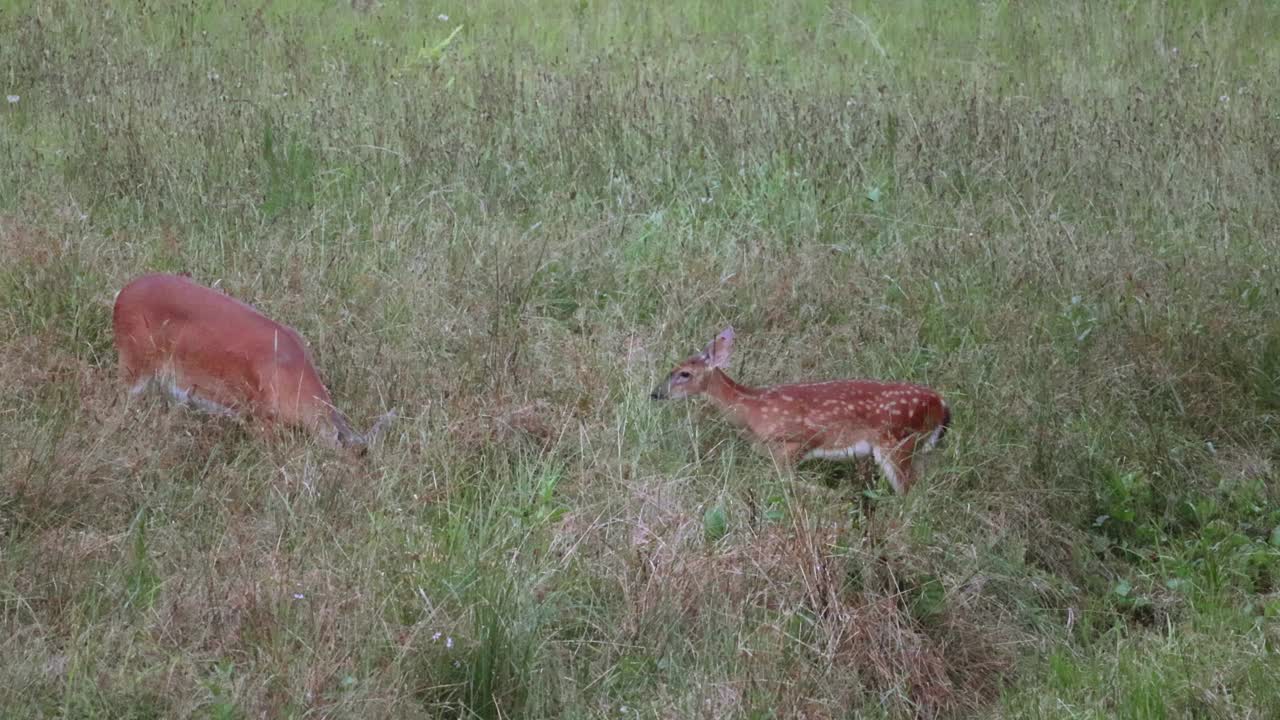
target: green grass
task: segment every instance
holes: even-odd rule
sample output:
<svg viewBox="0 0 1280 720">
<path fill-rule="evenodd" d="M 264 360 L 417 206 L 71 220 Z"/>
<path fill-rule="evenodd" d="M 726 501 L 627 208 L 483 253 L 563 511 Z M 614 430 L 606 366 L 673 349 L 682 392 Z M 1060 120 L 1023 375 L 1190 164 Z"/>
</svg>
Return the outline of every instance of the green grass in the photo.
<svg viewBox="0 0 1280 720">
<path fill-rule="evenodd" d="M 1279 704 L 1280 529 L 1276 466 L 1280 458 L 1280 278 L 1279 5 L 1241 0 L 1174 3 L 690 2 L 672 6 L 590 0 L 550 3 L 146 3 L 63 0 L 0 6 L 0 104 L 0 627 L 0 706 L 5 717 L 980 717 L 1269 718 Z M 186 271 L 258 306 L 307 336 L 336 401 L 361 427 L 392 406 L 403 416 L 362 465 L 296 436 L 266 444 L 241 424 L 126 395 L 117 382 L 109 316 L 114 293 L 136 273 Z M 663 373 L 729 323 L 738 329 L 737 378 L 753 384 L 843 376 L 892 377 L 934 384 L 953 405 L 954 432 L 910 497 L 892 497 L 862 469 L 807 465 L 789 480 L 699 403 L 656 405 L 647 394 Z"/>
</svg>

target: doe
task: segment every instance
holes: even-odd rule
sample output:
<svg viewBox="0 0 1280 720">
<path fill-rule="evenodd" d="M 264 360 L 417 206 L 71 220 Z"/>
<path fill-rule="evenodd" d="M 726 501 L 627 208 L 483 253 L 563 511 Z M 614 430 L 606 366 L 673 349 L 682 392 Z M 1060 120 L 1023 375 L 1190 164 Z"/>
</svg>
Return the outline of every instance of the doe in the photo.
<svg viewBox="0 0 1280 720">
<path fill-rule="evenodd" d="M 914 479 L 913 455 L 921 443 L 932 449 L 944 437 L 950 422 L 950 409 L 938 393 L 921 385 L 864 380 L 843 380 L 753 388 L 737 383 L 723 371 L 728 367 L 735 334 L 731 326 L 719 334 L 703 351 L 678 364 L 650 396 L 655 400 L 684 398 L 704 394 L 735 424 L 746 429 L 752 438 L 763 445 L 784 469 L 804 459 L 848 460 L 872 454 L 897 494 L 908 493 Z"/>
<path fill-rule="evenodd" d="M 269 429 L 275 422 L 304 428 L 329 444 L 363 455 L 369 442 L 396 416 L 394 410 L 383 416 L 366 436 L 355 432 L 344 415 L 334 407 L 302 337 L 291 328 L 271 320 L 256 309 L 229 296 L 176 275 L 148 274 L 134 279 L 117 294 L 113 311 L 114 344 L 118 352 L 121 378 L 134 396 L 143 392 L 153 381 L 162 384 L 178 400 L 217 414 L 253 416 Z"/>
</svg>

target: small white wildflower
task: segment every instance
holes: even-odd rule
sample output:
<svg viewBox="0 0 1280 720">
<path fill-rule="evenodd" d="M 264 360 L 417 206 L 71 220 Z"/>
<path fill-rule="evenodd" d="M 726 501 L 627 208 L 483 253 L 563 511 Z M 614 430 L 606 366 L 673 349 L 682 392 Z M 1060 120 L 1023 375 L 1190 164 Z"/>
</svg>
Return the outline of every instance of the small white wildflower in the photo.
<svg viewBox="0 0 1280 720">
<path fill-rule="evenodd" d="M 1175 46 L 1175 47 L 1172 48 L 1171 53 L 1172 55 L 1177 56 L 1179 53 L 1179 48 Z"/>
<path fill-rule="evenodd" d="M 438 641 L 442 634 L 441 632 L 436 632 L 432 635 L 431 639 L 433 642 Z"/>
<path fill-rule="evenodd" d="M 8 104 L 14 104 L 18 103 L 20 99 L 20 95 L 7 95 L 6 97 Z"/>
<path fill-rule="evenodd" d="M 460 667 L 460 661 L 455 660 L 456 661 L 453 661 L 452 665 L 455 669 Z"/>
<path fill-rule="evenodd" d="M 449 20 L 449 16 L 445 14 L 440 14 L 437 16 L 437 20 L 441 22 L 446 22 Z"/>
<path fill-rule="evenodd" d="M 1224 94 L 1224 95 L 1220 96 L 1219 101 L 1224 104 L 1228 103 L 1230 99 L 1229 96 Z"/>
<path fill-rule="evenodd" d="M 302 593 L 293 593 L 293 595 L 292 595 L 294 599 L 299 600 L 305 599 L 305 595 Z"/>
<path fill-rule="evenodd" d="M 452 637 L 446 637 L 445 645 L 447 649 L 452 649 L 454 642 Z"/>
<path fill-rule="evenodd" d="M 217 83 L 220 79 L 220 75 L 214 71 L 210 71 L 207 75 L 207 79 L 211 82 Z"/>
</svg>

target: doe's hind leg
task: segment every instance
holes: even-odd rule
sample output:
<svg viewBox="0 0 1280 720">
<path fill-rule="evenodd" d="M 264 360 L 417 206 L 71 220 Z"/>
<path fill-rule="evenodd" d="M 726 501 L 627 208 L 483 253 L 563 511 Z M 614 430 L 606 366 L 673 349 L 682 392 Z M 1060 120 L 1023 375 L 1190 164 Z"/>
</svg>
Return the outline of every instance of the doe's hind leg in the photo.
<svg viewBox="0 0 1280 720">
<path fill-rule="evenodd" d="M 118 346 L 118 378 L 120 382 L 128 391 L 129 395 L 134 396 L 138 395 L 145 391 L 151 380 L 151 374 L 144 372 L 126 345 Z"/>
<path fill-rule="evenodd" d="M 123 399 L 128 403 L 142 396 L 150 387 L 153 381 L 153 375 L 136 372 L 122 364 L 119 375 L 120 382 L 127 389 Z M 116 395 L 116 402 L 121 401 L 121 396 Z"/>
<path fill-rule="evenodd" d="M 120 382 L 127 390 L 129 398 L 136 397 L 144 393 L 155 379 L 156 371 L 154 360 L 141 350 L 130 336 L 121 334 L 121 329 L 116 327 L 117 335 L 115 344 L 118 358 L 118 377 Z"/>
<path fill-rule="evenodd" d="M 132 398 L 137 397 L 145 393 L 151 384 L 152 377 L 148 376 L 128 379 L 125 380 L 128 396 Z"/>
</svg>

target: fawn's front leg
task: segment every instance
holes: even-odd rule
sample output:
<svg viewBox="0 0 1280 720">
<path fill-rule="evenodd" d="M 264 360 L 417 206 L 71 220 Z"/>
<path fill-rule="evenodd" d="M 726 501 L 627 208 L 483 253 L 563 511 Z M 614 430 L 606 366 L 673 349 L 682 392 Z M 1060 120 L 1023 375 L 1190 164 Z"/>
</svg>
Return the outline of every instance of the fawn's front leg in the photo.
<svg viewBox="0 0 1280 720">
<path fill-rule="evenodd" d="M 804 444 L 795 442 L 770 442 L 765 445 L 772 459 L 779 470 L 786 474 L 791 474 L 804 453 Z"/>
</svg>

